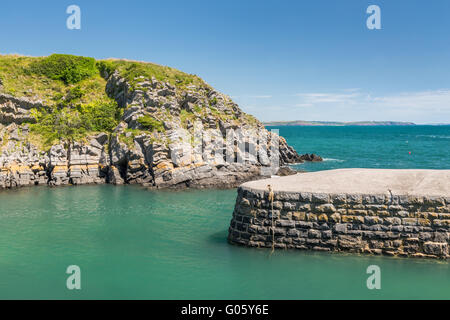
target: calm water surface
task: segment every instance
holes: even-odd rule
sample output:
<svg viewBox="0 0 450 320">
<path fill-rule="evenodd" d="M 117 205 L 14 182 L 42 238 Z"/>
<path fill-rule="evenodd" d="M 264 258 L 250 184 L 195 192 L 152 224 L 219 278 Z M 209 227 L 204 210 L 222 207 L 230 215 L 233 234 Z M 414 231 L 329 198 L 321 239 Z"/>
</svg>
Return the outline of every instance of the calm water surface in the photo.
<svg viewBox="0 0 450 320">
<path fill-rule="evenodd" d="M 309 163 L 301 164 L 296 168 L 312 171 L 341 168 L 381 168 L 404 169 L 414 168 L 419 169 L 450 169 L 450 125 L 448 126 L 384 126 L 364 127 L 358 126 L 336 127 L 329 126 L 319 127 L 267 127 L 271 129 L 279 129 L 282 136 L 300 153 L 315 153 L 321 155 L 325 161 L 321 163 Z"/>
<path fill-rule="evenodd" d="M 276 251 L 270 258 L 268 250 L 244 248 L 230 245 L 226 242 L 227 230 L 233 209 L 236 190 L 151 191 L 135 186 L 113 186 L 105 185 L 55 188 L 39 187 L 0 192 L 0 298 L 34 299 L 38 298 L 159 299 L 354 299 L 427 298 L 450 299 L 450 267 L 448 262 L 437 261 L 294 251 Z M 311 171 L 337 167 L 444 168 L 449 169 L 450 128 L 430 127 L 437 130 L 410 128 L 381 129 L 377 128 L 315 128 L 281 128 L 281 133 L 301 152 L 315 152 L 330 160 L 320 164 L 299 165 Z M 82 276 L 82 290 L 66 290 L 66 268 L 70 265 L 80 265 Z M 366 268 L 374 264 L 380 266 L 382 274 L 382 290 L 368 290 L 366 286 Z"/>
</svg>

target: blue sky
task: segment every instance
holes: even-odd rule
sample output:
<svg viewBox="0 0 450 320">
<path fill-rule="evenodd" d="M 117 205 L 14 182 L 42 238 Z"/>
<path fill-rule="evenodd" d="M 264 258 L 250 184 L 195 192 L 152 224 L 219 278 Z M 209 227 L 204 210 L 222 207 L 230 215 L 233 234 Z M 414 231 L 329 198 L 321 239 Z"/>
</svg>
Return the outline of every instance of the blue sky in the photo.
<svg viewBox="0 0 450 320">
<path fill-rule="evenodd" d="M 171 66 L 200 76 L 217 89 L 231 96 L 244 110 L 263 120 L 336 120 L 340 121 L 379 120 L 413 121 L 419 123 L 450 122 L 450 0 L 418 1 L 413 0 L 367 1 L 362 0 L 256 1 L 252 0 L 128 1 L 73 0 L 41 1 L 2 0 L 0 15 L 0 52 L 33 55 L 47 55 L 53 53 L 68 53 L 99 58 L 115 57 L 148 61 Z M 79 5 L 82 13 L 81 30 L 67 30 L 66 25 L 66 8 L 72 4 Z M 366 26 L 366 9 L 373 3 L 381 8 L 381 30 L 369 30 Z"/>
</svg>

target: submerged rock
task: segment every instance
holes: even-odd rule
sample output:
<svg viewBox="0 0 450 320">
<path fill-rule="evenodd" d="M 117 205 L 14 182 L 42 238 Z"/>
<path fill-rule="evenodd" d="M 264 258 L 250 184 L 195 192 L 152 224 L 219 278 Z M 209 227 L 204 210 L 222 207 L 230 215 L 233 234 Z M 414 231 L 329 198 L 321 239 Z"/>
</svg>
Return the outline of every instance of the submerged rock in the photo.
<svg viewBox="0 0 450 320">
<path fill-rule="evenodd" d="M 300 158 L 302 161 L 319 162 L 323 161 L 323 158 L 315 154 L 303 154 L 305 155 L 301 155 Z"/>
</svg>

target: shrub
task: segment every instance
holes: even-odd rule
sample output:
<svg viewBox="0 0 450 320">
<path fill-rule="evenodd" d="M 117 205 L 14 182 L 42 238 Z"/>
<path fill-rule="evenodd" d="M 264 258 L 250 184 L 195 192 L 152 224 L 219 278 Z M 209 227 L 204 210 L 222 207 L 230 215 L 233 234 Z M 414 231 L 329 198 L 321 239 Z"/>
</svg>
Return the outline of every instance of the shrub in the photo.
<svg viewBox="0 0 450 320">
<path fill-rule="evenodd" d="M 112 74 L 115 70 L 115 66 L 114 65 L 111 61 L 107 61 L 103 60 L 104 61 L 98 61 L 97 63 L 97 67 L 101 74 L 104 75 L 104 74 L 108 75 Z"/>
<path fill-rule="evenodd" d="M 84 91 L 78 86 L 76 86 L 74 87 L 68 91 L 68 93 L 66 97 L 66 102 L 70 102 L 76 100 L 81 99 L 84 94 Z"/>
<path fill-rule="evenodd" d="M 160 132 L 164 131 L 164 126 L 162 122 L 163 121 L 159 121 L 152 117 L 147 115 L 145 115 L 137 119 L 138 123 L 140 124 L 146 129 L 150 131 L 156 130 L 156 131 Z"/>
<path fill-rule="evenodd" d="M 112 131 L 118 124 L 120 116 L 120 110 L 117 106 L 116 101 L 108 103 L 93 103 L 85 105 L 79 106 L 78 109 L 80 112 L 82 120 L 85 124 L 86 129 L 90 131 Z"/>
<path fill-rule="evenodd" d="M 98 72 L 96 65 L 95 59 L 86 57 L 62 54 L 53 54 L 49 56 L 38 60 L 30 64 L 30 71 L 36 74 L 43 75 L 54 80 L 60 80 L 67 84 L 73 84 L 90 77 L 94 75 Z"/>
<path fill-rule="evenodd" d="M 95 102 L 83 105 L 78 105 L 74 107 L 67 106 L 51 107 L 45 110 L 32 109 L 32 114 L 37 122 L 31 125 L 31 130 L 36 134 L 40 135 L 44 138 L 44 142 L 47 146 L 55 141 L 63 139 L 68 140 L 76 140 L 84 137 L 91 132 L 109 132 L 115 128 L 119 121 L 121 108 L 120 110 L 115 101 L 109 102 Z"/>
<path fill-rule="evenodd" d="M 86 132 L 82 122 L 78 111 L 73 109 L 67 108 L 59 109 L 55 108 L 51 108 L 51 110 L 41 111 L 34 109 L 32 113 L 36 119 L 36 123 L 30 125 L 31 130 L 34 134 L 38 134 L 43 138 L 45 146 L 49 146 L 58 140 L 63 139 L 74 140 L 82 137 Z"/>
</svg>

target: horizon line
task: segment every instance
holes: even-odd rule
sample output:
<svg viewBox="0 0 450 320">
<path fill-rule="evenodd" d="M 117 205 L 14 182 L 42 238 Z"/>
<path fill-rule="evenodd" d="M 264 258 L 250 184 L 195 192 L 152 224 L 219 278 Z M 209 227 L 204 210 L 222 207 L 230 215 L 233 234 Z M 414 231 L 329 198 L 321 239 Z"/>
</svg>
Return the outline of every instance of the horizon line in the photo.
<svg viewBox="0 0 450 320">
<path fill-rule="evenodd" d="M 405 121 L 383 120 L 364 120 L 348 121 L 326 120 L 272 120 L 268 121 L 260 121 L 264 124 L 277 123 L 294 123 L 298 122 L 309 123 L 337 123 L 341 124 L 362 123 L 396 123 L 408 125 L 450 125 L 450 123 L 442 122 L 443 123 L 437 122 L 418 123 L 411 121 Z"/>
</svg>

